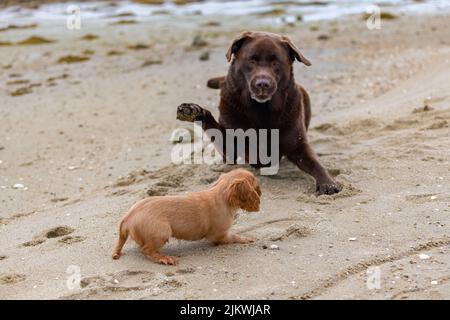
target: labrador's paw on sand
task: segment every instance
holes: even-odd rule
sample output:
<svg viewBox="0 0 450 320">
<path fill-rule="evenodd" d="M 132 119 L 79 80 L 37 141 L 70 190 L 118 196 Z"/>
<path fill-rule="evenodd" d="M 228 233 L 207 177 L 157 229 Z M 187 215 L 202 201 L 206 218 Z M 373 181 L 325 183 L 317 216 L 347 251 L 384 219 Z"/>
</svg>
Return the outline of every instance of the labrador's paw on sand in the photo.
<svg viewBox="0 0 450 320">
<path fill-rule="evenodd" d="M 332 195 L 321 195 L 317 196 L 313 193 L 303 193 L 297 196 L 296 200 L 302 202 L 306 203 L 325 204 L 330 204 L 336 200 L 343 199 L 355 196 L 363 192 L 358 188 L 351 184 L 352 183 L 340 181 L 341 188 L 342 188 L 340 192 Z"/>
</svg>

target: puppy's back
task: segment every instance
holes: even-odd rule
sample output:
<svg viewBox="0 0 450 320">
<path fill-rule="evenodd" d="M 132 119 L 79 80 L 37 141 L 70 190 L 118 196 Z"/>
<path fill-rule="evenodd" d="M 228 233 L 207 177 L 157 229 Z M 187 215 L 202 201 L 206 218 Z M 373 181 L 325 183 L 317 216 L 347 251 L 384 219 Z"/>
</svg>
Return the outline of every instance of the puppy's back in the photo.
<svg viewBox="0 0 450 320">
<path fill-rule="evenodd" d="M 138 215 L 142 215 L 147 216 L 152 215 L 156 217 L 164 215 L 168 211 L 170 211 L 173 206 L 170 205 L 175 201 L 181 196 L 154 196 L 156 197 L 151 197 L 143 199 L 139 201 L 130 208 L 121 221 L 128 221 Z"/>
<path fill-rule="evenodd" d="M 210 224 L 209 214 L 212 210 L 208 202 L 203 201 L 202 193 L 192 193 L 188 195 L 176 196 L 159 196 L 144 199 L 138 202 L 127 212 L 122 221 L 123 226 L 137 243 L 147 235 L 156 234 L 159 230 L 169 228 L 172 234 L 175 238 L 189 240 L 198 240 L 204 237 L 209 228 Z"/>
</svg>

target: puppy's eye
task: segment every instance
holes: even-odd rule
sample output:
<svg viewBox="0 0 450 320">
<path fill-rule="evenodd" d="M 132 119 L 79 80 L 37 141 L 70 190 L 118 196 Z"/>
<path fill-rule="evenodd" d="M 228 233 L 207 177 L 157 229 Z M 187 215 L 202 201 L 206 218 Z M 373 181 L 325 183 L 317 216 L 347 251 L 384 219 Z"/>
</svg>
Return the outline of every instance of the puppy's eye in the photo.
<svg viewBox="0 0 450 320">
<path fill-rule="evenodd" d="M 276 60 L 273 60 L 275 61 L 272 61 L 272 65 L 273 67 L 277 67 L 281 64 Z"/>
</svg>

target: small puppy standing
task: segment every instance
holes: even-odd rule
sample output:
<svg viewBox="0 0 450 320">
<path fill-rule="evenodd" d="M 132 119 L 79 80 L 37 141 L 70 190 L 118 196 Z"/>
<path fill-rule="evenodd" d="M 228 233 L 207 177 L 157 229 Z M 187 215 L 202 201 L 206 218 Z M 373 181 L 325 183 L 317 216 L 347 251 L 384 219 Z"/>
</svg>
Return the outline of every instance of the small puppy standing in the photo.
<svg viewBox="0 0 450 320">
<path fill-rule="evenodd" d="M 122 248 L 129 235 L 140 245 L 144 254 L 154 262 L 173 265 L 177 261 L 172 257 L 163 255 L 158 251 L 171 237 L 192 241 L 205 238 L 215 244 L 222 244 L 239 243 L 244 244 L 254 242 L 254 239 L 230 233 L 230 229 L 234 221 L 236 213 L 239 208 L 249 212 L 259 211 L 261 192 L 258 182 L 253 174 L 243 169 L 237 169 L 220 176 L 210 189 L 181 196 L 160 196 L 143 199 L 134 205 L 123 218 L 120 224 L 119 239 L 113 251 L 112 259 L 120 259 Z"/>
</svg>

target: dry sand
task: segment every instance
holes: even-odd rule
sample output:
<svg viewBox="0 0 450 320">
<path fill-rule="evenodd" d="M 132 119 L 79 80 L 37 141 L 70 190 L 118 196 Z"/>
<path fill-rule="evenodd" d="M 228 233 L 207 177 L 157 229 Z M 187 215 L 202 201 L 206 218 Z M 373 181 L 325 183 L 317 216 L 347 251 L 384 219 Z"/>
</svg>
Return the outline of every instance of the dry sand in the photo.
<svg viewBox="0 0 450 320">
<path fill-rule="evenodd" d="M 180 19 L 172 25 L 144 23 L 115 25 L 87 24 L 79 31 L 69 31 L 56 22 L 46 22 L 34 28 L 2 31 L 0 40 L 15 43 L 34 35 L 56 40 L 52 43 L 37 45 L 0 45 L 0 298 L 13 299 L 101 299 L 300 298 L 363 299 L 450 298 L 450 128 L 450 32 L 447 16 L 402 17 L 384 22 L 380 31 L 369 31 L 359 16 L 333 21 L 304 23 L 294 27 L 262 27 L 241 18 L 222 19 L 220 26 L 202 26 L 213 18 L 194 16 Z M 157 265 L 145 259 L 133 242 L 126 243 L 124 257 L 113 262 L 110 253 L 117 236 L 117 224 L 126 209 L 147 194 L 178 194 L 206 188 L 221 172 L 230 168 L 222 166 L 176 166 L 170 164 L 170 134 L 177 128 L 190 126 L 176 120 L 176 106 L 182 102 L 195 102 L 208 108 L 217 116 L 218 92 L 204 88 L 208 77 L 226 72 L 227 64 L 224 55 L 231 38 L 242 29 L 264 29 L 290 35 L 313 63 L 311 68 L 295 65 L 296 80 L 306 87 L 312 97 L 313 115 L 310 139 L 321 160 L 345 187 L 338 195 L 316 197 L 313 193 L 313 180 L 285 161 L 278 176 L 260 176 L 263 193 L 261 213 L 241 214 L 234 227 L 235 231 L 259 238 L 255 244 L 214 247 L 205 242 L 171 242 L 163 251 L 179 257 L 180 265 L 173 267 Z M 370 291 L 366 284 L 368 267 L 379 267 L 381 287 Z M 81 273 L 81 288 L 69 289 L 67 281 L 75 269 L 79 266 Z M 205 47 L 191 48 L 192 39 L 199 32 L 208 43 Z M 77 63 L 58 63 L 59 58 L 70 55 L 89 58 Z M 98 38 L 90 41 L 79 39 L 86 34 L 96 34 Z M 209 61 L 198 60 L 204 52 L 210 52 Z M 279 250 L 269 249 L 274 243 Z"/>
</svg>

